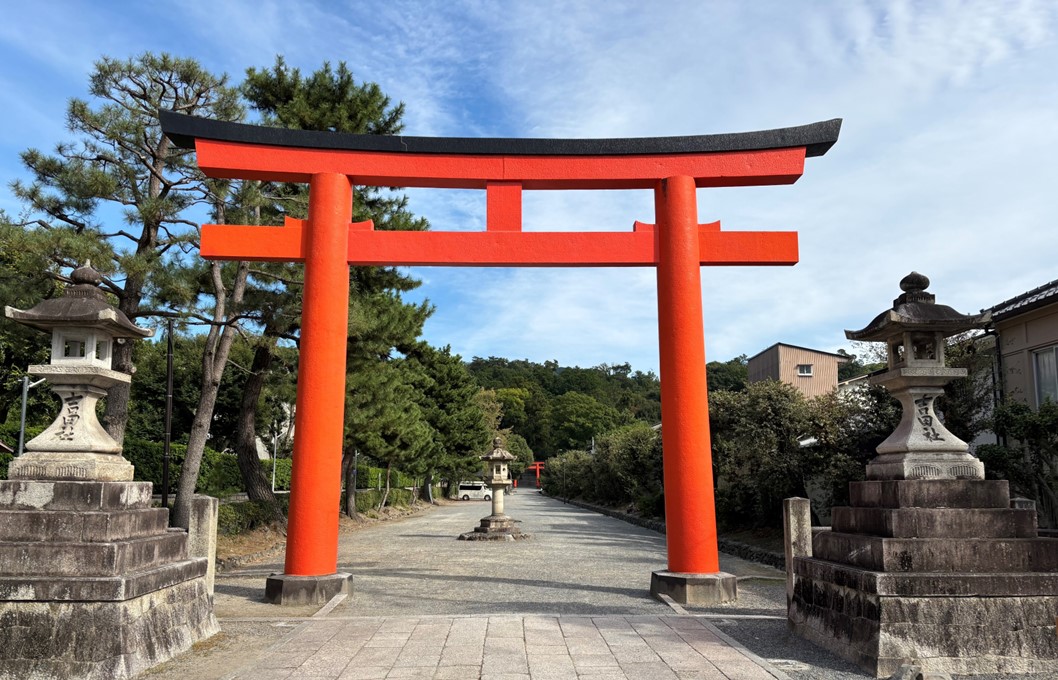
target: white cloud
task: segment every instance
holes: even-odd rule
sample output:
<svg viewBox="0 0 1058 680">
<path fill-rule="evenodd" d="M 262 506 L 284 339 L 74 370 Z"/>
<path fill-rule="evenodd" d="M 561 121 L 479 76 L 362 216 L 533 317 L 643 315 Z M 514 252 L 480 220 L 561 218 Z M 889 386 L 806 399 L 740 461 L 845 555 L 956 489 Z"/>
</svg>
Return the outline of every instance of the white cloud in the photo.
<svg viewBox="0 0 1058 680">
<path fill-rule="evenodd" d="M 703 270 L 703 303 L 709 359 L 754 353 L 778 340 L 829 349 L 844 345 L 843 328 L 860 328 L 895 297 L 899 279 L 914 268 L 931 277 L 940 301 L 972 312 L 1057 277 L 1054 185 L 1058 184 L 1058 129 L 1055 125 L 1058 6 L 1052 2 L 832 2 L 826 3 L 644 2 L 422 3 L 404 2 L 286 3 L 270 2 L 182 3 L 163 30 L 137 31 L 138 22 L 160 22 L 164 11 L 90 5 L 33 5 L 0 30 L 0 46 L 18 52 L 28 74 L 10 92 L 21 103 L 41 96 L 33 75 L 45 72 L 64 90 L 82 81 L 91 61 L 104 51 L 162 49 L 195 57 L 238 78 L 246 66 L 269 66 L 278 51 L 306 71 L 345 59 L 359 79 L 376 80 L 392 98 L 407 103 L 407 134 L 453 136 L 617 137 L 711 133 L 782 127 L 843 116 L 842 138 L 825 157 L 807 159 L 805 176 L 794 186 L 699 191 L 701 221 L 721 220 L 727 230 L 782 229 L 800 232 L 801 263 L 794 267 Z M 430 340 L 465 354 L 518 356 L 583 365 L 629 360 L 635 368 L 656 369 L 657 335 L 653 270 L 456 270 L 424 269 L 422 294 L 440 306 L 427 328 Z M 650 192 L 540 192 L 525 194 L 526 229 L 568 230 L 629 229 L 633 220 L 653 221 Z M 483 229 L 484 192 L 411 191 L 411 208 L 443 229 Z M 25 121 L 29 112 L 8 109 L 7 122 Z"/>
</svg>

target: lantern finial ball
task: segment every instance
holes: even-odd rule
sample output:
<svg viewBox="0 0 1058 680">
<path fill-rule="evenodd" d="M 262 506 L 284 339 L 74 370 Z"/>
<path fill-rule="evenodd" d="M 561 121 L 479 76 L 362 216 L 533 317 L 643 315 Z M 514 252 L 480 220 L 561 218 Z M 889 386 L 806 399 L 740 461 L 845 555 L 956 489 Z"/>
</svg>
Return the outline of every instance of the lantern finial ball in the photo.
<svg viewBox="0 0 1058 680">
<path fill-rule="evenodd" d="M 928 288 L 930 281 L 926 276 L 914 271 L 909 274 L 900 281 L 900 287 L 903 292 L 921 292 Z"/>
</svg>

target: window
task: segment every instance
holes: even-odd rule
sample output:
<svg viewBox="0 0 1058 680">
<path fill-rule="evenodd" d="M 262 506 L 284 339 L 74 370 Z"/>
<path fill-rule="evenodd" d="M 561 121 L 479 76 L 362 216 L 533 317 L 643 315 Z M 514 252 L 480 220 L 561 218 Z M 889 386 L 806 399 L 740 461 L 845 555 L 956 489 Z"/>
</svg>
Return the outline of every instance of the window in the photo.
<svg viewBox="0 0 1058 680">
<path fill-rule="evenodd" d="M 69 337 L 64 338 L 63 355 L 64 358 L 84 358 L 86 355 L 86 344 L 84 338 Z"/>
<path fill-rule="evenodd" d="M 1033 360 L 1036 389 L 1037 406 L 1041 405 L 1048 399 L 1058 403 L 1058 345 L 1042 350 L 1033 352 Z"/>
<path fill-rule="evenodd" d="M 809 364 L 797 364 L 797 375 L 804 377 L 811 377 L 813 374 L 813 365 Z"/>
</svg>

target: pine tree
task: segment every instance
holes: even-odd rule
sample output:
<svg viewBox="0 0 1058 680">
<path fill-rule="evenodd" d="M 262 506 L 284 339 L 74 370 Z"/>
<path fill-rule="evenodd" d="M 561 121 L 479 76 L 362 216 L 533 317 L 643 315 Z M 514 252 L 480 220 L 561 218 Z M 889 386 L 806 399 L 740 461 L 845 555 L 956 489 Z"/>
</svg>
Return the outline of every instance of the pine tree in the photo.
<svg viewBox="0 0 1058 680">
<path fill-rule="evenodd" d="M 195 60 L 148 54 L 124 61 L 104 57 L 97 63 L 89 81 L 92 100 L 70 99 L 66 124 L 75 139 L 57 145 L 52 155 L 31 148 L 20 156 L 32 179 L 12 183 L 13 193 L 25 203 L 32 218 L 20 225 L 32 233 L 33 246 L 59 268 L 74 268 L 90 257 L 94 266 L 104 274 L 104 289 L 115 296 L 117 307 L 134 321 L 153 312 L 143 307 L 157 280 L 172 277 L 168 270 L 179 270 L 181 257 L 194 246 L 197 236 L 183 210 L 212 196 L 213 192 L 196 168 L 190 151 L 175 148 L 160 130 L 156 112 L 161 109 L 225 120 L 239 120 L 243 114 L 235 91 L 226 86 L 226 79 L 209 74 Z M 128 385 L 111 388 L 106 404 L 105 425 L 109 433 L 121 442 L 128 417 Z M 114 347 L 113 369 L 132 373 L 132 346 L 125 342 Z"/>
<path fill-rule="evenodd" d="M 375 83 L 357 84 L 344 62 L 335 71 L 326 63 L 307 78 L 278 57 L 272 70 L 249 69 L 241 91 L 253 109 L 260 112 L 264 125 L 297 129 L 363 134 L 397 134 L 402 128 L 403 103 L 393 106 Z M 280 339 L 296 339 L 299 330 L 302 266 L 282 263 L 262 263 L 255 266 L 250 277 L 259 285 L 250 295 L 263 327 L 246 387 L 237 452 L 251 498 L 268 498 L 254 447 L 254 409 Z M 350 284 L 350 342 L 356 344 L 352 359 L 370 379 L 374 367 L 368 361 L 386 361 L 395 346 L 412 344 L 430 310 L 429 305 L 405 305 L 398 294 L 414 289 L 420 283 L 392 268 L 352 268 Z M 371 188 L 358 187 L 354 192 L 354 220 L 373 220 L 377 229 L 424 230 L 428 223 L 408 213 L 404 196 Z M 260 189 L 269 200 L 264 219 L 277 222 L 282 214 L 305 217 L 308 195 L 305 185 L 265 184 Z"/>
<path fill-rule="evenodd" d="M 419 342 L 405 361 L 411 371 L 419 405 L 432 431 L 431 441 L 421 460 L 424 468 L 423 499 L 432 503 L 432 487 L 435 473 L 450 480 L 459 480 L 481 468 L 480 456 L 488 451 L 488 445 L 493 435 L 485 414 L 475 399 L 479 389 L 459 355 L 453 355 L 449 346 L 437 350 L 424 342 Z"/>
</svg>

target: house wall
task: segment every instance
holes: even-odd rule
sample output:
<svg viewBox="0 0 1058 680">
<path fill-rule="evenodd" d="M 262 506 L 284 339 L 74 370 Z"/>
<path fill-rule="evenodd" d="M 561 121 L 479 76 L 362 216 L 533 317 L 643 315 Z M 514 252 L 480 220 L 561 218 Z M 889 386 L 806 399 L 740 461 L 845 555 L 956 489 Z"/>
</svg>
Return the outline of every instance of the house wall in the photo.
<svg viewBox="0 0 1058 680">
<path fill-rule="evenodd" d="M 821 396 L 836 389 L 838 381 L 838 359 L 831 355 L 808 350 L 780 345 L 779 349 L 779 380 L 794 386 L 807 397 Z M 797 367 L 800 363 L 813 365 L 812 376 L 804 376 L 798 375 Z"/>
<path fill-rule="evenodd" d="M 779 357 L 779 350 L 780 346 L 776 345 L 748 360 L 747 369 L 747 378 L 750 383 L 771 379 L 776 380 L 780 380 Z"/>
<path fill-rule="evenodd" d="M 1003 377 L 1003 389 L 1007 398 L 1037 407 L 1036 388 L 1032 355 L 1033 351 L 1051 346 L 1058 345 L 1058 304 L 1052 304 L 1010 319 L 997 321 L 995 325 L 1000 337 L 1001 366 Z"/>
<path fill-rule="evenodd" d="M 838 357 L 830 354 L 778 344 L 750 359 L 747 366 L 748 378 L 750 383 L 771 379 L 787 383 L 795 387 L 807 397 L 821 396 L 836 389 L 838 381 Z M 797 367 L 800 363 L 813 365 L 812 376 L 804 376 L 798 375 Z"/>
</svg>

